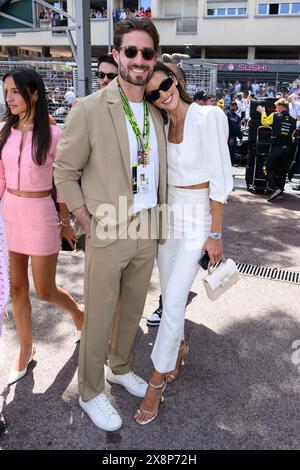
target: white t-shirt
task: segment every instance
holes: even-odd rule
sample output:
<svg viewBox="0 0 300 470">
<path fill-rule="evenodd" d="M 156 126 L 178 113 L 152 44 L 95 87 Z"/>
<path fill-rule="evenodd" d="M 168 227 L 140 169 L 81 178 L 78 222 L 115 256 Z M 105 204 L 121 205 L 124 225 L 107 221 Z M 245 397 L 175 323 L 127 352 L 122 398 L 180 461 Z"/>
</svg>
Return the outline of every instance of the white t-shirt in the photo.
<svg viewBox="0 0 300 470">
<path fill-rule="evenodd" d="M 297 119 L 298 116 L 300 116 L 300 102 L 294 102 L 289 104 L 289 114 L 295 119 Z"/>
<path fill-rule="evenodd" d="M 154 126 L 150 114 L 150 140 L 149 165 L 143 168 L 142 165 L 139 165 L 138 172 L 138 193 L 134 195 L 134 202 L 133 213 L 138 212 L 143 209 L 147 209 L 155 207 L 158 201 L 157 192 L 158 194 L 159 176 L 159 162 L 157 140 Z M 131 172 L 133 165 L 138 165 L 137 144 L 136 137 L 127 118 L 126 120 L 128 134 L 130 151 L 130 162 Z M 144 103 L 137 103 L 129 102 L 130 105 L 141 132 L 143 132 L 144 124 Z M 145 186 L 145 179 L 149 183 Z M 147 190 L 143 192 L 143 188 L 147 188 Z M 142 185 L 140 179 L 143 178 Z"/>
</svg>

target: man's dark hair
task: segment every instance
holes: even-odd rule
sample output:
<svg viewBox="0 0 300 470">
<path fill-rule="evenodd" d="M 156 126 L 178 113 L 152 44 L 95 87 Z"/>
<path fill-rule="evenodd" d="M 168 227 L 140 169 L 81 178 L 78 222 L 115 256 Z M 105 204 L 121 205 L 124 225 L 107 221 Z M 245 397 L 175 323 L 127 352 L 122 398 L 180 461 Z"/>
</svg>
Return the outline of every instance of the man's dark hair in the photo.
<svg viewBox="0 0 300 470">
<path fill-rule="evenodd" d="M 206 101 L 208 100 L 208 95 L 204 92 L 206 91 L 201 90 L 199 91 L 194 94 L 193 101 L 201 100 Z"/>
<path fill-rule="evenodd" d="M 98 59 L 98 63 L 97 68 L 99 68 L 100 64 L 104 62 L 116 66 L 114 67 L 118 67 L 118 66 L 113 57 L 111 54 L 107 54 L 109 55 L 101 55 Z"/>
<path fill-rule="evenodd" d="M 151 38 L 152 38 L 154 46 L 154 50 L 157 51 L 159 43 L 159 35 L 156 28 L 154 24 L 150 19 L 143 17 L 133 17 L 133 18 L 122 20 L 117 22 L 114 29 L 114 49 L 119 50 L 122 44 L 123 37 L 124 35 L 133 31 L 140 31 L 148 33 Z"/>
</svg>

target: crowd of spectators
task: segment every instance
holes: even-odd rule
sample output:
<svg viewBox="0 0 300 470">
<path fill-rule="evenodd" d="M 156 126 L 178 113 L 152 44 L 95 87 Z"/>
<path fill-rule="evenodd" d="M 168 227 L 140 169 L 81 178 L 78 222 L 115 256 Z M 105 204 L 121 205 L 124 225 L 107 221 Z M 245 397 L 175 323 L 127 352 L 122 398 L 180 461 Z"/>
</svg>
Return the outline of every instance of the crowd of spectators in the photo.
<svg viewBox="0 0 300 470">
<path fill-rule="evenodd" d="M 218 83 L 216 95 L 218 100 L 218 105 L 225 110 L 229 110 L 231 103 L 235 102 L 237 107 L 236 112 L 242 123 L 246 125 L 249 118 L 250 103 L 253 98 L 258 100 L 268 98 L 283 98 L 289 100 L 289 96 L 293 94 L 300 95 L 300 79 L 295 80 L 294 82 L 282 88 L 282 91 L 278 92 L 276 90 L 275 84 L 272 82 L 262 83 L 255 79 L 251 83 L 250 79 L 244 82 L 237 80 L 234 83 L 230 81 L 226 83 L 225 81 Z"/>
<path fill-rule="evenodd" d="M 114 9 L 112 12 L 112 17 L 114 22 L 133 17 L 146 17 L 150 18 L 152 15 L 150 6 L 146 9 L 145 10 L 142 6 L 139 10 L 135 10 L 127 8 L 125 9 Z M 100 19 L 107 18 L 107 10 L 104 8 L 99 8 L 97 9 L 91 9 L 91 19 L 102 20 Z"/>
<path fill-rule="evenodd" d="M 146 17 L 150 18 L 152 15 L 150 6 L 146 9 L 142 7 L 138 10 L 130 9 L 129 8 L 123 9 L 114 9 L 112 12 L 112 17 L 114 22 L 125 19 L 133 17 Z M 39 19 L 42 20 L 51 22 L 52 26 L 58 20 L 65 20 L 63 14 L 59 14 L 49 8 L 45 7 L 39 7 Z M 90 14 L 91 19 L 100 20 L 107 18 L 107 9 L 103 7 L 100 7 L 96 9 L 91 9 Z"/>
</svg>

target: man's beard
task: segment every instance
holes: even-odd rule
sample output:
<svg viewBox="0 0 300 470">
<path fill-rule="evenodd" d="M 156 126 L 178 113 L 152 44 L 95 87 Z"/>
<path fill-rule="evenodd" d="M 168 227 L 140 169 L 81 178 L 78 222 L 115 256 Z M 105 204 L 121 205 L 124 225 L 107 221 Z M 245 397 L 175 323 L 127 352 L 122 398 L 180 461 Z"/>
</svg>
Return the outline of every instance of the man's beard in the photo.
<svg viewBox="0 0 300 470">
<path fill-rule="evenodd" d="M 130 66 L 130 68 L 127 68 L 123 67 L 121 61 L 119 64 L 119 74 L 123 80 L 124 80 L 128 83 L 138 86 L 145 86 L 151 77 L 153 70 L 153 68 L 149 69 L 149 67 L 134 66 L 134 65 Z M 133 69 L 131 68 L 147 70 L 148 72 L 147 76 L 145 77 L 133 77 L 132 78 L 130 69 Z"/>
</svg>

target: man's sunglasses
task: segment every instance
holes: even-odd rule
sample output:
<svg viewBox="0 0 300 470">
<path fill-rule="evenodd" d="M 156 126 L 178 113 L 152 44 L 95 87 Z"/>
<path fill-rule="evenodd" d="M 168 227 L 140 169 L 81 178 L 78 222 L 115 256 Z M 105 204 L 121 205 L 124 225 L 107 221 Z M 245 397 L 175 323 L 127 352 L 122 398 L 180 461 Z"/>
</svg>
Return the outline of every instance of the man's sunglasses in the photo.
<svg viewBox="0 0 300 470">
<path fill-rule="evenodd" d="M 174 83 L 172 77 L 168 77 L 161 82 L 159 88 L 151 91 L 150 93 L 146 94 L 146 98 L 150 103 L 154 103 L 156 101 L 160 98 L 160 91 L 164 91 L 165 92 L 169 90 Z"/>
<path fill-rule="evenodd" d="M 145 60 L 149 61 L 153 59 L 156 53 L 155 52 L 152 48 L 145 47 L 141 49 L 139 49 L 135 46 L 125 46 L 118 49 L 123 49 L 126 56 L 126 57 L 131 59 L 136 57 L 139 51 L 141 52 L 144 59 Z"/>
<path fill-rule="evenodd" d="M 96 77 L 102 79 L 104 79 L 106 77 L 110 80 L 116 79 L 115 78 L 119 75 L 116 73 L 105 73 L 100 71 L 96 71 L 95 74 Z"/>
</svg>

